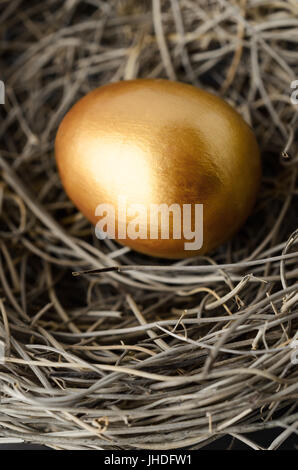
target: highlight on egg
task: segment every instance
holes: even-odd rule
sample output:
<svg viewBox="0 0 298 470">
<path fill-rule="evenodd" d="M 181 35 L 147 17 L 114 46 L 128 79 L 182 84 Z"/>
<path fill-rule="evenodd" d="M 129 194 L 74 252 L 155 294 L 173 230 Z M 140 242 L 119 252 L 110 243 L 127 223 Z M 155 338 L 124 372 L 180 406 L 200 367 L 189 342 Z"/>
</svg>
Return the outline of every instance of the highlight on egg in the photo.
<svg viewBox="0 0 298 470">
<path fill-rule="evenodd" d="M 77 207 L 95 227 L 96 235 L 100 238 L 107 236 L 144 254 L 166 258 L 181 258 L 208 253 L 231 238 L 243 224 L 254 206 L 261 179 L 261 165 L 259 148 L 252 130 L 235 110 L 223 100 L 210 93 L 187 84 L 160 79 L 137 79 L 105 85 L 89 93 L 77 102 L 66 115 L 59 126 L 55 144 L 56 160 L 63 185 L 69 197 Z"/>
</svg>

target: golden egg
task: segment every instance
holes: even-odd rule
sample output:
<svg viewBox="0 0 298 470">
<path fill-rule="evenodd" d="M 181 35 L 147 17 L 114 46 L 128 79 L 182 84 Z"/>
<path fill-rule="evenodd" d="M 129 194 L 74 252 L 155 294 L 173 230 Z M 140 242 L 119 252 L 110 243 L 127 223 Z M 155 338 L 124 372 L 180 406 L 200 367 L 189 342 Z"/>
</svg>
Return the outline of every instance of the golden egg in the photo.
<svg viewBox="0 0 298 470">
<path fill-rule="evenodd" d="M 94 90 L 78 101 L 65 116 L 58 130 L 55 145 L 55 153 L 61 179 L 67 194 L 80 211 L 96 226 L 98 236 L 114 238 L 122 244 L 149 255 L 167 258 L 181 258 L 209 252 L 230 238 L 244 223 L 254 205 L 261 178 L 261 166 L 259 149 L 253 132 L 237 112 L 223 100 L 207 92 L 190 85 L 159 79 L 139 79 L 109 84 Z"/>
</svg>

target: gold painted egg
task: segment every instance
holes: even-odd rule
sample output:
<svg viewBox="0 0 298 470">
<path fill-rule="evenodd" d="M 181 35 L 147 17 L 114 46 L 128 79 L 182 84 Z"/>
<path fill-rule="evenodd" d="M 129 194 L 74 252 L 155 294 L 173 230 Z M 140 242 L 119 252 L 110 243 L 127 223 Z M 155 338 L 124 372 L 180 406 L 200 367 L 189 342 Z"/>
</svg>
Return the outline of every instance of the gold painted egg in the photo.
<svg viewBox="0 0 298 470">
<path fill-rule="evenodd" d="M 251 211 L 256 199 L 261 177 L 260 153 L 255 137 L 251 129 L 237 112 L 223 100 L 207 92 L 190 85 L 161 79 L 138 79 L 109 84 L 94 90 L 78 101 L 65 116 L 59 127 L 55 144 L 56 160 L 63 185 L 68 195 L 77 207 L 96 227 L 98 236 L 114 238 L 122 244 L 149 255 L 167 258 L 179 258 L 207 253 L 226 241 L 242 226 Z"/>
</svg>

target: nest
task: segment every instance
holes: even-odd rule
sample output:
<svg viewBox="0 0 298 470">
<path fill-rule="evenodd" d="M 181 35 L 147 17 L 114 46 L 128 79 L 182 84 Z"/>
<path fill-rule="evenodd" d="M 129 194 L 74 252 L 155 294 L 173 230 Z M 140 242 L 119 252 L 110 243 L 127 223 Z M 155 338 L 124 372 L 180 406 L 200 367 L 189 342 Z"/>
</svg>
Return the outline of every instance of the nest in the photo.
<svg viewBox="0 0 298 470">
<path fill-rule="evenodd" d="M 0 347 L 2 351 L 0 370 L 0 442 L 27 442 L 43 444 L 58 449 L 198 449 L 226 434 L 242 441 L 250 448 L 260 449 L 261 445 L 250 436 L 253 431 L 278 427 L 279 433 L 268 448 L 275 449 L 298 430 L 297 307 L 297 185 L 298 153 L 296 136 L 298 107 L 293 99 L 291 83 L 298 78 L 298 10 L 296 0 L 281 1 L 275 0 L 164 0 L 143 1 L 71 0 L 20 1 L 1 0 L 1 47 L 0 66 L 6 94 L 5 104 L 0 106 L 1 119 L 0 317 Z M 195 84 L 221 96 L 234 106 L 254 129 L 261 147 L 264 173 L 261 190 L 254 211 L 241 231 L 228 243 L 209 255 L 171 262 L 143 256 L 110 240 L 98 241 L 94 235 L 94 229 L 69 201 L 61 185 L 53 156 L 55 134 L 62 117 L 77 99 L 101 84 L 136 77 L 160 77 Z M 73 271 L 109 269 L 73 277 Z"/>
</svg>

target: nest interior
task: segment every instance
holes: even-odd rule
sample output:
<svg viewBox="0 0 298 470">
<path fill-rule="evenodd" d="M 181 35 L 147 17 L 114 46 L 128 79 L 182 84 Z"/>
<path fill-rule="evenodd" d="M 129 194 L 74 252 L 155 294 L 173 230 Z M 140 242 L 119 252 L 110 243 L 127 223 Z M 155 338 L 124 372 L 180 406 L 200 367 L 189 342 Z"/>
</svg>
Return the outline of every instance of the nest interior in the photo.
<svg viewBox="0 0 298 470">
<path fill-rule="evenodd" d="M 241 441 L 249 448 L 262 449 L 262 445 L 251 438 L 251 432 L 274 427 L 281 431 L 265 448 L 276 449 L 298 431 L 297 339 L 298 312 L 297 265 L 297 122 L 298 106 L 291 98 L 293 81 L 298 79 L 298 5 L 296 0 L 180 0 L 163 1 L 49 0 L 0 0 L 0 77 L 5 86 L 5 104 L 0 105 L 0 254 L 0 348 L 2 352 L 0 367 L 0 442 L 35 442 L 59 449 L 198 449 L 226 434 Z M 108 82 L 138 77 L 160 77 L 195 84 L 221 96 L 234 106 L 254 129 L 262 151 L 263 173 L 262 187 L 254 210 L 244 227 L 232 240 L 209 255 L 172 262 L 142 256 L 109 240 L 99 241 L 94 235 L 94 229 L 67 198 L 58 176 L 53 153 L 55 135 L 61 119 L 74 102 L 92 89 Z M 117 267 L 108 272 L 72 277 L 72 271 Z"/>
</svg>

